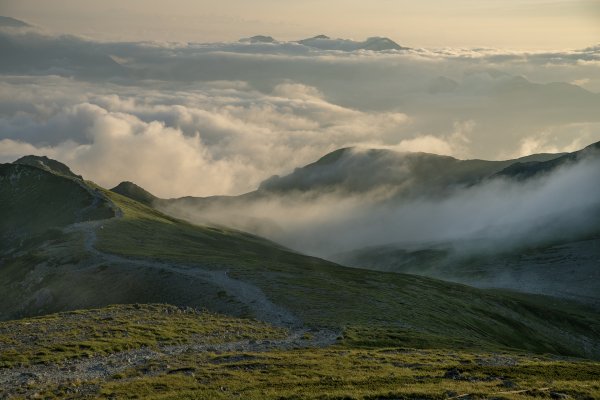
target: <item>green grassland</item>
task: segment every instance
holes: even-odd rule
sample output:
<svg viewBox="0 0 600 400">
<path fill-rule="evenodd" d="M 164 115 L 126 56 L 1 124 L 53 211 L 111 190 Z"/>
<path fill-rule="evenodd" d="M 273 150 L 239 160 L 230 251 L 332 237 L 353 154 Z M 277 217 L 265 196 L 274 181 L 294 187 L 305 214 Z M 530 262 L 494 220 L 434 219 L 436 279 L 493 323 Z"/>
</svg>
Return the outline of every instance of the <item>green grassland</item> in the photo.
<svg viewBox="0 0 600 400">
<path fill-rule="evenodd" d="M 592 399 L 600 397 L 600 385 L 597 379 L 600 369 L 600 364 L 580 361 L 560 361 L 541 358 L 483 353 L 426 351 L 409 349 L 367 349 L 358 350 L 339 347 L 327 349 L 276 351 L 264 354 L 244 354 L 241 358 L 227 354 L 213 355 L 197 354 L 166 360 L 174 371 L 185 371 L 185 373 L 160 373 L 148 378 L 134 368 L 118 379 L 100 385 L 101 398 L 198 399 L 385 399 L 446 399 L 468 394 L 465 398 L 492 399 L 574 398 L 579 399 Z M 501 364 L 508 359 L 511 365 Z"/>
<path fill-rule="evenodd" d="M 183 309 L 174 306 L 154 304 L 148 305 L 136 305 L 109 306 L 105 308 L 75 311 L 0 323 L 0 368 L 62 361 L 66 359 L 88 357 L 145 347 L 151 347 L 189 343 L 192 339 L 195 343 L 214 344 L 246 339 L 256 340 L 282 338 L 285 334 L 284 329 L 272 327 L 258 321 L 237 319 L 190 308 Z"/>
<path fill-rule="evenodd" d="M 251 348 L 233 351 L 218 348 L 222 344 L 244 340 L 250 343 L 281 340 L 287 333 L 283 330 L 251 319 L 238 319 L 186 308 L 153 304 L 148 305 L 114 306 L 0 323 L 0 383 L 0 397 L 10 399 L 28 398 L 185 399 L 432 399 L 571 399 L 588 400 L 600 398 L 600 363 L 586 360 L 533 355 L 514 351 L 497 352 L 453 349 L 418 349 L 386 343 L 357 344 L 353 337 L 359 332 L 348 330 L 330 347 L 295 348 L 275 347 L 262 350 Z M 91 368 L 102 360 L 127 360 L 116 356 L 143 348 L 152 348 L 157 352 L 138 363 L 121 362 L 116 372 L 98 377 L 70 377 L 60 372 L 73 370 L 79 362 Z M 170 354 L 165 348 L 186 343 L 210 344 L 215 347 L 207 349 L 190 348 L 178 354 Z M 12 368 L 19 368 L 25 373 L 15 374 L 14 380 L 5 378 Z M 359 336 L 370 336 L 369 329 L 364 329 Z"/>
</svg>

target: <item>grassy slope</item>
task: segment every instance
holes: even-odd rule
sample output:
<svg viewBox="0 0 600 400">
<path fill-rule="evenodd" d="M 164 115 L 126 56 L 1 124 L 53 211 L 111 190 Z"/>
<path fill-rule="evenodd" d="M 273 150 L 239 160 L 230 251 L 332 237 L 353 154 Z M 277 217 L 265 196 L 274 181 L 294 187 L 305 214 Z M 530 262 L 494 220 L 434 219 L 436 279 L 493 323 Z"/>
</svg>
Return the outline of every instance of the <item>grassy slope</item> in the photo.
<svg viewBox="0 0 600 400">
<path fill-rule="evenodd" d="M 0 252 L 7 247 L 15 239 L 21 239 L 43 233 L 51 228 L 60 228 L 76 222 L 97 219 L 108 218 L 113 215 L 112 211 L 103 204 L 94 205 L 94 197 L 83 187 L 77 184 L 73 179 L 48 172 L 32 166 L 9 164 L 0 164 L 0 230 Z"/>
<path fill-rule="evenodd" d="M 454 252 L 451 248 L 452 244 L 448 244 L 448 249 L 436 248 L 410 251 L 391 245 L 366 248 L 338 255 L 336 260 L 345 265 L 381 271 L 415 274 L 445 280 L 464 283 L 471 286 L 505 288 L 531 293 L 545 294 L 557 297 L 579 301 L 600 310 L 600 293 L 598 286 L 600 271 L 597 264 L 600 257 L 600 233 L 595 232 L 590 234 L 563 240 L 554 240 L 532 246 L 510 249 L 504 252 L 490 253 L 483 251 L 471 253 Z"/>
<path fill-rule="evenodd" d="M 42 380 L 28 376 L 23 385 L 0 387 L 0 397 L 13 398 L 29 397 L 62 398 L 229 399 L 446 399 L 454 396 L 471 394 L 469 398 L 512 399 L 555 398 L 593 399 L 600 397 L 600 363 L 580 360 L 549 358 L 508 352 L 496 353 L 459 350 L 419 350 L 403 347 L 383 347 L 357 348 L 353 343 L 343 340 L 332 347 L 301 349 L 272 349 L 264 351 L 218 352 L 203 350 L 191 350 L 175 355 L 160 352 L 140 364 L 126 364 L 121 372 L 100 379 L 80 378 L 70 381 Z M 85 358 L 99 354 L 108 356 L 116 352 L 147 346 L 157 349 L 161 346 L 188 342 L 218 344 L 244 339 L 280 339 L 284 333 L 280 330 L 261 323 L 161 305 L 141 305 L 137 306 L 117 306 L 101 309 L 73 312 L 18 321 L 0 323 L 0 380 L 3 372 L 2 366 L 38 364 L 69 369 L 74 358 Z"/>
<path fill-rule="evenodd" d="M 428 278 L 345 268 L 322 260 L 293 253 L 262 239 L 236 231 L 195 226 L 172 218 L 122 196 L 108 193 L 110 197 L 124 212 L 124 218 L 107 223 L 99 236 L 98 247 L 104 251 L 132 257 L 147 257 L 198 265 L 204 268 L 226 269 L 232 277 L 252 283 L 262 289 L 272 301 L 285 307 L 309 324 L 345 327 L 349 335 L 355 334 L 357 343 L 406 343 L 411 345 L 447 347 L 451 346 L 500 348 L 513 347 L 532 351 L 579 355 L 599 355 L 600 322 L 597 314 L 580 309 L 578 305 L 543 297 L 514 295 L 474 289 L 467 286 L 446 283 Z"/>
</svg>

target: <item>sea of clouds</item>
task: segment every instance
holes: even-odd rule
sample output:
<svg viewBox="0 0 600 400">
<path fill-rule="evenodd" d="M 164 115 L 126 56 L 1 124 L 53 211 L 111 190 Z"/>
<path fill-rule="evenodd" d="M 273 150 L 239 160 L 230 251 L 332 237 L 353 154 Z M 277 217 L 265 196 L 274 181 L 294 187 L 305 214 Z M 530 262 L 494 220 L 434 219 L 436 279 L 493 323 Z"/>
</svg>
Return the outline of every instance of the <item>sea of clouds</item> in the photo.
<svg viewBox="0 0 600 400">
<path fill-rule="evenodd" d="M 600 47 L 554 52 L 528 53 L 496 49 L 414 49 L 377 52 L 320 50 L 294 42 L 254 43 L 109 43 L 86 38 L 51 34 L 36 28 L 0 28 L 0 162 L 10 162 L 25 154 L 43 154 L 68 164 L 75 172 L 109 188 L 124 180 L 133 181 L 161 198 L 245 193 L 273 174 L 285 174 L 336 149 L 349 146 L 430 152 L 464 158 L 506 159 L 533 153 L 572 151 L 600 139 Z"/>
</svg>

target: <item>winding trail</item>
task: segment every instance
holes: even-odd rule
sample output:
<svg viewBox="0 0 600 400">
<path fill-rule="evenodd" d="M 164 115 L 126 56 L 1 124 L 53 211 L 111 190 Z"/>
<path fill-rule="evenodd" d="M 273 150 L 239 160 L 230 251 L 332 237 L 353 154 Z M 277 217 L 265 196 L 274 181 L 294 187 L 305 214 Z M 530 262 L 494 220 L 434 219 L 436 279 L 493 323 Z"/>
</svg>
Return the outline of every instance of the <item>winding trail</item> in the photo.
<svg viewBox="0 0 600 400">
<path fill-rule="evenodd" d="M 302 322 L 291 313 L 282 307 L 277 305 L 270 301 L 260 288 L 247 282 L 235 279 L 229 276 L 226 270 L 210 270 L 203 268 L 199 265 L 189 265 L 145 259 L 130 258 L 100 251 L 96 248 L 97 236 L 97 230 L 102 228 L 104 224 L 123 218 L 123 211 L 103 193 L 90 187 L 82 182 L 77 182 L 93 196 L 93 203 L 88 207 L 92 207 L 102 202 L 109 204 L 115 215 L 109 219 L 80 222 L 71 225 L 64 230 L 70 232 L 78 232 L 84 235 L 84 249 L 96 259 L 90 267 L 94 267 L 104 263 L 108 263 L 126 266 L 133 266 L 158 269 L 201 280 L 220 288 L 229 296 L 250 308 L 255 318 L 279 326 L 290 328 L 297 328 L 302 326 Z"/>
<path fill-rule="evenodd" d="M 189 265 L 145 259 L 130 258 L 104 252 L 96 248 L 97 230 L 102 228 L 104 224 L 123 218 L 123 212 L 105 195 L 81 182 L 80 184 L 95 198 L 89 207 L 97 206 L 100 202 L 107 202 L 114 211 L 114 217 L 107 219 L 74 223 L 63 230 L 68 233 L 79 233 L 83 235 L 85 249 L 93 258 L 85 268 L 94 268 L 107 263 L 128 267 L 138 267 L 160 269 L 207 282 L 224 290 L 229 296 L 250 308 L 255 318 L 286 329 L 289 335 L 282 339 L 256 341 L 250 340 L 213 344 L 207 344 L 199 340 L 181 345 L 164 345 L 153 348 L 146 347 L 105 355 L 96 355 L 90 358 L 70 359 L 48 364 L 33 365 L 0 370 L 0 399 L 9 394 L 32 395 L 27 388 L 32 383 L 36 386 L 68 384 L 74 382 L 109 379 L 116 374 L 130 368 L 142 367 L 152 361 L 187 352 L 262 352 L 300 348 L 325 347 L 334 344 L 339 336 L 340 331 L 328 329 L 311 329 L 303 325 L 301 320 L 285 309 L 269 300 L 260 288 L 247 282 L 235 279 L 229 276 L 226 270 L 209 270 L 197 265 Z M 158 373 L 170 373 L 166 370 Z"/>
<path fill-rule="evenodd" d="M 66 228 L 66 232 L 78 232 L 84 235 L 84 249 L 96 259 L 88 268 L 107 263 L 119 265 L 159 269 L 201 280 L 218 287 L 225 291 L 227 295 L 250 308 L 255 318 L 271 324 L 289 329 L 293 334 L 297 333 L 301 335 L 307 331 L 304 327 L 302 321 L 284 308 L 272 302 L 259 287 L 247 282 L 230 277 L 226 270 L 217 270 L 207 269 L 195 264 L 183 264 L 145 259 L 131 258 L 101 251 L 96 248 L 97 236 L 97 230 L 102 228 L 104 224 L 123 218 L 123 212 L 107 197 L 101 192 L 90 188 L 85 185 L 95 199 L 94 203 L 101 201 L 107 202 L 112 208 L 115 214 L 114 218 L 94 221 L 89 221 L 73 224 Z M 334 342 L 339 332 L 329 332 L 329 344 Z"/>
<path fill-rule="evenodd" d="M 249 307 L 256 318 L 274 325 L 292 328 L 302 326 L 301 321 L 285 309 L 270 301 L 260 288 L 246 282 L 232 278 L 225 270 L 208 270 L 196 265 L 188 265 L 154 260 L 130 258 L 100 251 L 95 246 L 97 238 L 96 230 L 100 228 L 110 220 L 82 222 L 72 225 L 68 228 L 70 232 L 79 232 L 84 234 L 84 242 L 85 250 L 97 259 L 91 267 L 104 263 L 128 266 L 133 266 L 158 269 L 171 272 L 204 281 L 220 288 L 237 301 Z M 116 216 L 112 219 L 123 217 Z"/>
</svg>

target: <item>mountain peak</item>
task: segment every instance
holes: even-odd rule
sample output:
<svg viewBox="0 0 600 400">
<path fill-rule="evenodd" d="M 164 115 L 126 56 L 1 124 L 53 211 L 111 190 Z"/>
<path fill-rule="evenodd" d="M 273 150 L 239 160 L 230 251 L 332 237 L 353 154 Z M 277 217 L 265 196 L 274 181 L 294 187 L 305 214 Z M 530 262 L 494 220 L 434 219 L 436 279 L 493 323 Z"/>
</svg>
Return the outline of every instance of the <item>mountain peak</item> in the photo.
<svg viewBox="0 0 600 400">
<path fill-rule="evenodd" d="M 0 27 L 19 28 L 30 27 L 32 26 L 20 20 L 11 17 L 1 16 L 0 17 Z"/>
<path fill-rule="evenodd" d="M 363 41 L 357 41 L 350 39 L 333 39 L 325 35 L 318 35 L 313 37 L 301 40 L 297 42 L 303 45 L 324 50 L 349 51 L 366 50 L 375 51 L 398 50 L 404 50 L 409 48 L 403 47 L 387 37 L 370 37 Z"/>
<path fill-rule="evenodd" d="M 77 175 L 72 172 L 69 167 L 62 163 L 53 159 L 51 159 L 46 156 L 26 155 L 13 162 L 13 164 L 27 165 L 35 167 L 55 174 L 78 179 L 83 179 L 81 175 Z"/>
<path fill-rule="evenodd" d="M 157 197 L 152 194 L 141 187 L 132 182 L 126 181 L 120 183 L 115 187 L 111 189 L 112 192 L 117 193 L 134 200 L 147 205 L 152 206 L 153 202 L 158 199 Z"/>
<path fill-rule="evenodd" d="M 370 37 L 364 42 L 362 48 L 366 50 L 380 51 L 385 50 L 401 50 L 406 48 L 401 46 L 392 40 L 386 37 Z"/>
<path fill-rule="evenodd" d="M 260 35 L 256 35 L 251 37 L 241 39 L 240 42 L 249 43 L 275 43 L 276 41 L 272 36 Z"/>
</svg>

